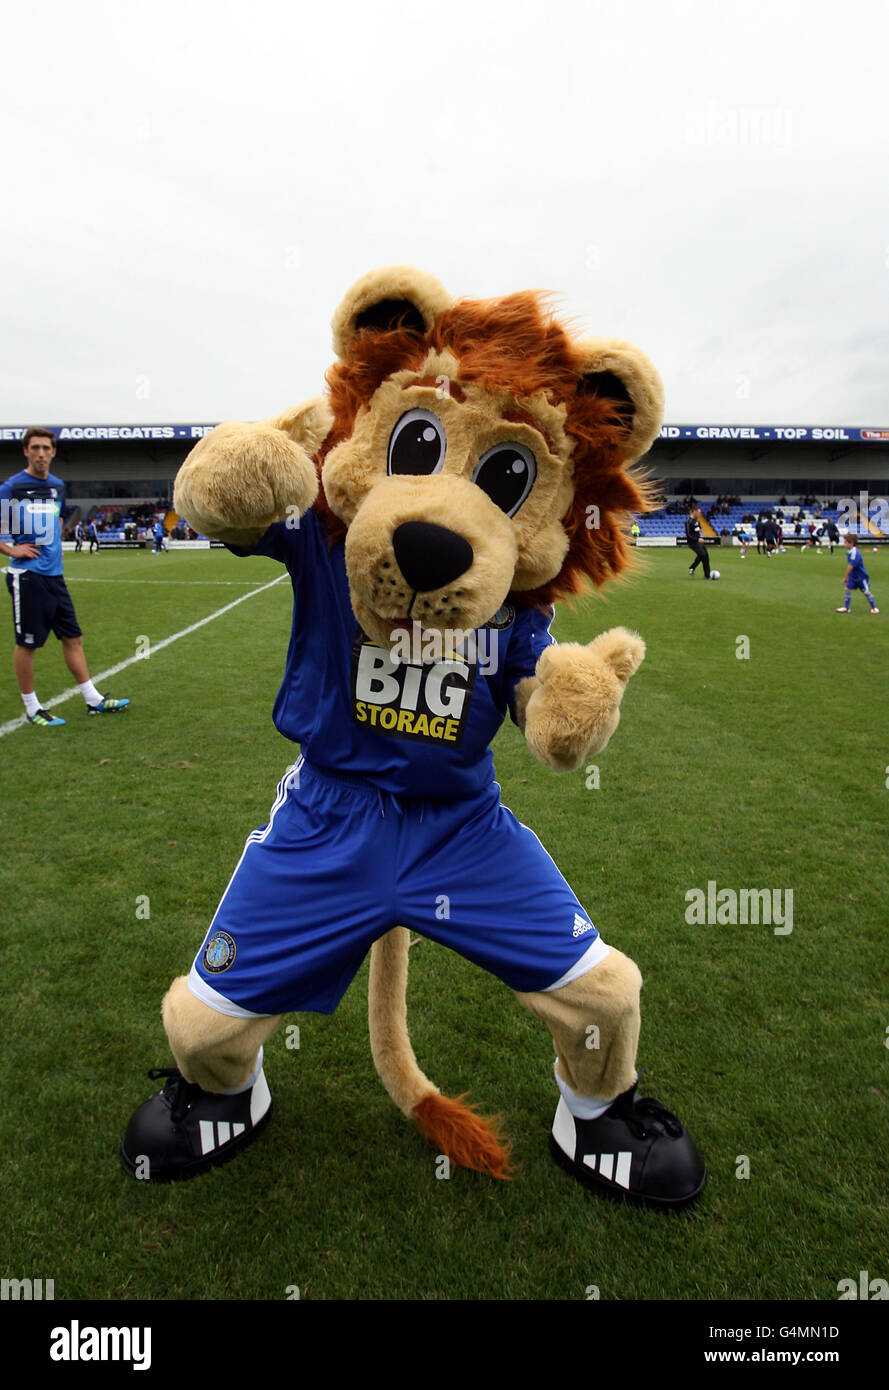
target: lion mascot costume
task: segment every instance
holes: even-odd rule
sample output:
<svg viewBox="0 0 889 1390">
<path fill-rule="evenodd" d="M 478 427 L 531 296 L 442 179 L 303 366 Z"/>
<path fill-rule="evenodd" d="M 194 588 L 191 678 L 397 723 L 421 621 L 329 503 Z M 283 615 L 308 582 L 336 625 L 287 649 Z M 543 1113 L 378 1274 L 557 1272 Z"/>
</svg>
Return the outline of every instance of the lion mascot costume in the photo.
<svg viewBox="0 0 889 1390">
<path fill-rule="evenodd" d="M 350 289 L 332 320 L 337 360 L 327 373 L 327 393 L 260 424 L 222 423 L 197 444 L 178 473 L 173 504 L 192 526 L 242 555 L 264 555 L 285 565 L 293 585 L 293 621 L 285 675 L 274 709 L 275 726 L 302 749 L 280 784 L 267 824 L 251 834 L 190 972 L 172 982 L 161 1011 L 175 1066 L 151 1070 L 166 1083 L 132 1117 L 120 1150 L 126 1171 L 156 1181 L 186 1178 L 226 1161 L 254 1139 L 271 1113 L 262 1044 L 292 1010 L 333 1012 L 370 949 L 369 1028 L 374 1062 L 393 1101 L 452 1162 L 504 1177 L 510 1157 L 494 1126 L 461 1101 L 444 1097 L 419 1069 L 408 1037 L 405 998 L 410 930 L 449 947 L 496 975 L 553 1035 L 558 1096 L 551 1138 L 552 1155 L 572 1176 L 600 1193 L 669 1208 L 689 1204 L 704 1186 L 705 1168 L 686 1129 L 663 1104 L 637 1094 L 640 972 L 627 955 L 607 944 L 536 835 L 502 806 L 489 745 L 508 712 L 536 758 L 558 772 L 572 772 L 605 747 L 617 728 L 625 686 L 645 655 L 639 636 L 619 627 L 588 644 L 556 644 L 550 633 L 554 602 L 618 575 L 629 563 L 624 530 L 651 502 L 645 479 L 635 468 L 660 429 L 664 396 L 659 377 L 642 352 L 618 340 L 573 337 L 538 292 L 455 302 L 429 274 L 394 266 L 370 273 Z"/>
</svg>

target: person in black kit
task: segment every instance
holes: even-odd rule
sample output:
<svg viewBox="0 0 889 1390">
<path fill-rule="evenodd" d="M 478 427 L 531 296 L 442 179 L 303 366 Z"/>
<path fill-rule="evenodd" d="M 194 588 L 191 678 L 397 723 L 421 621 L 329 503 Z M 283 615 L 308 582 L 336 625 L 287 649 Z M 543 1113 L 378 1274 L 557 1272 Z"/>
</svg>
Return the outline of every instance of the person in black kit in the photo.
<svg viewBox="0 0 889 1390">
<path fill-rule="evenodd" d="M 840 543 L 840 534 L 837 526 L 834 520 L 829 519 L 827 523 L 827 534 L 829 542 L 829 553 L 832 555 L 834 545 Z"/>
<path fill-rule="evenodd" d="M 701 540 L 702 530 L 700 522 L 701 508 L 697 505 L 692 508 L 686 523 L 686 541 L 689 547 L 694 550 L 696 557 L 689 569 L 689 575 L 693 576 L 698 563 L 703 563 L 704 575 L 706 579 L 710 579 L 710 570 L 709 557 L 706 549 Z"/>
</svg>

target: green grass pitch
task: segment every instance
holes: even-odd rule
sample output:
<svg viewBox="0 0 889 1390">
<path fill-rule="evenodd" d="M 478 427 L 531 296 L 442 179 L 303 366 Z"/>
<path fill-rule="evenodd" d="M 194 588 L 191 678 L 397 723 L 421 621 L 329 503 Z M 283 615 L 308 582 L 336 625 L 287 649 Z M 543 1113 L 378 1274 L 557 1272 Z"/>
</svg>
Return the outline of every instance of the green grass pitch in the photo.
<svg viewBox="0 0 889 1390">
<path fill-rule="evenodd" d="M 130 1113 L 152 1090 L 145 1069 L 169 1063 L 158 1004 L 172 977 L 187 969 L 250 830 L 265 822 L 279 776 L 297 752 L 270 722 L 289 634 L 289 583 L 278 584 L 102 683 L 103 692 L 132 698 L 124 715 L 88 720 L 79 695 L 58 707 L 65 729 L 14 728 L 0 739 L 2 766 L 4 1056 L 0 1193 L 4 1214 L 3 1277 L 54 1278 L 56 1298 L 286 1299 L 405 1299 L 584 1300 L 594 1284 L 603 1300 L 836 1298 L 839 1279 L 887 1270 L 886 1134 L 889 1115 L 886 880 L 889 759 L 889 552 L 864 555 L 882 615 L 871 618 L 862 595 L 839 617 L 845 556 L 790 553 L 770 559 L 719 550 L 720 583 L 688 579 L 686 550 L 646 550 L 643 572 L 558 614 L 560 640 L 585 640 L 620 622 L 641 631 L 648 657 L 628 688 L 619 729 L 592 772 L 558 775 L 536 764 L 509 723 L 494 748 L 504 801 L 539 834 L 607 939 L 634 957 L 643 972 L 642 1088 L 681 1114 L 706 1158 L 710 1179 L 698 1207 L 683 1216 L 615 1206 L 583 1191 L 551 1162 L 546 1139 L 556 1101 L 549 1036 L 503 986 L 457 956 L 423 940 L 411 950 L 410 1027 L 420 1064 L 447 1094 L 469 1091 L 488 1113 L 501 1113 L 519 1168 L 508 1184 L 458 1170 L 438 1178 L 436 1155 L 390 1103 L 371 1066 L 366 1025 L 366 963 L 335 1016 L 298 1015 L 299 1049 L 280 1030 L 265 1051 L 276 1113 L 263 1137 L 230 1165 L 183 1185 L 141 1185 L 122 1173 L 116 1151 Z M 68 555 L 66 568 L 94 674 L 119 663 L 277 577 L 275 564 L 210 553 Z M 688 924 L 686 894 L 714 880 L 718 888 L 793 890 L 792 933 L 761 925 Z M 37 658 L 37 692 L 45 702 L 71 684 L 54 640 Z M 0 727 L 20 715 L 8 616 L 0 673 Z"/>
</svg>

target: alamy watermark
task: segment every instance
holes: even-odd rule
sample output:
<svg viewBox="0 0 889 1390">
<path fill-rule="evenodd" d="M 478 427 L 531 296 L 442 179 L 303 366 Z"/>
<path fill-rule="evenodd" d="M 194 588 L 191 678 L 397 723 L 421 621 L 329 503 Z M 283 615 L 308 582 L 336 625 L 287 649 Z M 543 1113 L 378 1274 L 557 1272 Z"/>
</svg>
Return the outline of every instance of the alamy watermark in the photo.
<svg viewBox="0 0 889 1390">
<path fill-rule="evenodd" d="M 860 1270 L 857 1281 L 853 1276 L 840 1279 L 837 1284 L 837 1290 L 840 1300 L 865 1300 L 872 1301 L 889 1300 L 889 1282 L 883 1278 L 871 1278 L 867 1270 Z"/>
<path fill-rule="evenodd" d="M 754 146 L 771 147 L 780 157 L 789 154 L 793 143 L 793 113 L 789 108 L 757 106 L 727 107 L 711 104 L 705 107 L 695 108 L 686 111 L 685 134 L 688 145 L 709 146 Z"/>
<path fill-rule="evenodd" d="M 868 523 L 872 524 L 882 533 L 889 533 L 889 499 L 879 496 L 871 498 L 867 490 L 861 490 L 857 497 L 839 497 L 836 504 L 838 509 L 837 525 L 840 532 L 851 531 L 860 536 L 865 536 L 871 534 Z"/>
<path fill-rule="evenodd" d="M 793 929 L 793 889 L 717 889 L 716 881 L 707 882 L 706 890 L 699 888 L 689 889 L 685 895 L 686 904 L 685 921 L 690 925 L 771 925 L 775 935 L 789 935 Z"/>
<path fill-rule="evenodd" d="M 52 1328 L 49 1354 L 52 1361 L 115 1361 L 132 1362 L 132 1369 L 136 1371 L 148 1370 L 151 1366 L 151 1327 L 107 1327 L 81 1326 L 78 1320 L 71 1320 L 68 1326 L 60 1326 Z"/>
<path fill-rule="evenodd" d="M 50 543 L 53 537 L 56 518 L 59 513 L 59 503 L 53 500 L 37 499 L 1 499 L 0 504 L 0 535 L 25 537 L 37 544 L 46 545 Z"/>
<path fill-rule="evenodd" d="M 54 1279 L 32 1278 L 13 1279 L 3 1278 L 0 1282 L 0 1301 L 33 1301 L 54 1300 Z"/>
<path fill-rule="evenodd" d="M 412 621 L 410 631 L 405 627 L 398 627 L 390 638 L 389 653 L 392 659 L 401 664 L 419 666 L 454 661 L 478 666 L 482 675 L 495 675 L 498 669 L 499 651 L 496 630 L 482 628 L 475 630 L 422 628 L 420 622 Z"/>
</svg>

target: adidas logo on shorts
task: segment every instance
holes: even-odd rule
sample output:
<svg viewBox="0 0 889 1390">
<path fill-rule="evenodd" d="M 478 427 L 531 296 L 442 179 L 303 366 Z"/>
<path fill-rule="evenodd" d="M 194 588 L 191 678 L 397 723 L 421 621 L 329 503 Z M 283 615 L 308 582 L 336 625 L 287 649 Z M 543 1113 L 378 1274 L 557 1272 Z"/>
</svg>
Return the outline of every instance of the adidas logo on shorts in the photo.
<svg viewBox="0 0 889 1390">
<path fill-rule="evenodd" d="M 577 938 L 589 931 L 594 930 L 594 925 L 576 912 L 574 916 L 573 937 Z"/>
</svg>

